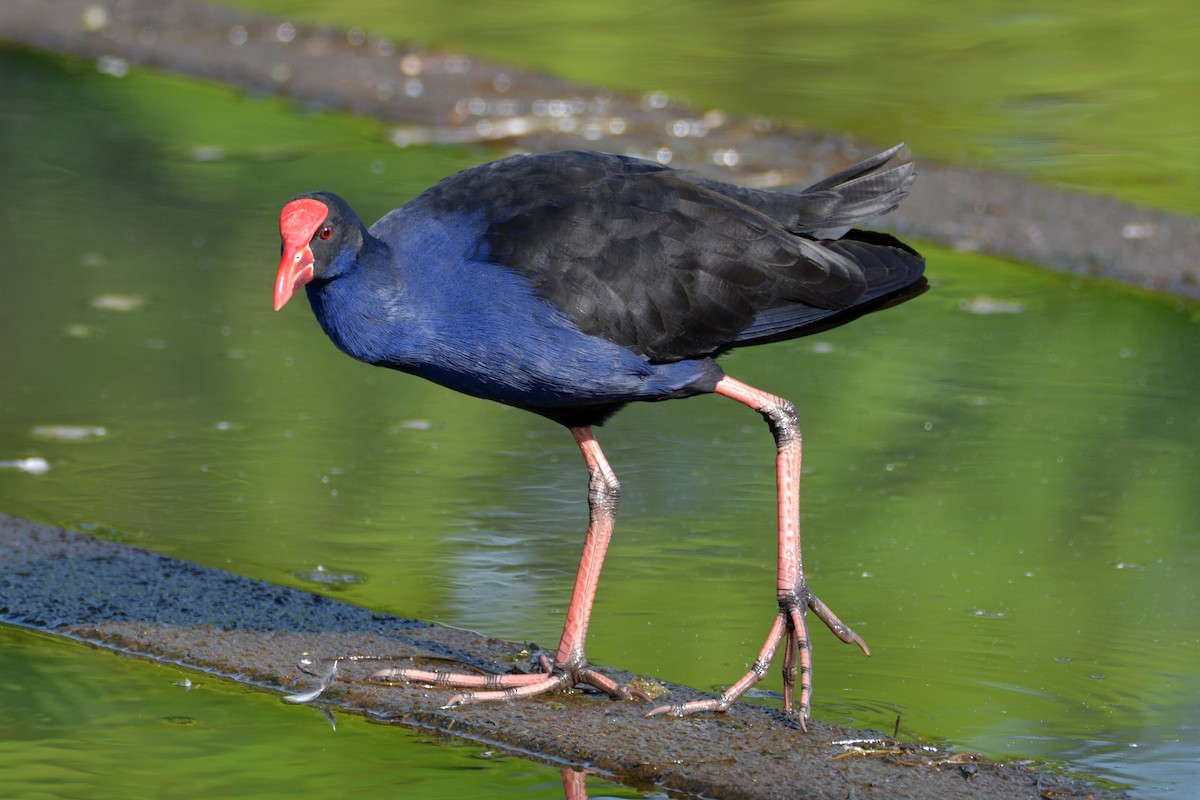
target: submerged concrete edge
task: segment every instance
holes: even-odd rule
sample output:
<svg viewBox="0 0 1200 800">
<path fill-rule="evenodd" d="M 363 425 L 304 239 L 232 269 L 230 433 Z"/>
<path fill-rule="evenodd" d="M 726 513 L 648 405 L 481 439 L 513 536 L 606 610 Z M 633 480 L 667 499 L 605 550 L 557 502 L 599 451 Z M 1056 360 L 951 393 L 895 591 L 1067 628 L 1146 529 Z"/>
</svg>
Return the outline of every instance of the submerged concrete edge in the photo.
<svg viewBox="0 0 1200 800">
<path fill-rule="evenodd" d="M 344 660 L 337 679 L 315 704 L 505 749 L 550 764 L 586 770 L 639 789 L 657 788 L 681 795 L 731 800 L 942 797 L 1019 798 L 1118 798 L 1126 795 L 1065 777 L 993 761 L 971 753 L 956 753 L 815 721 L 806 732 L 777 710 L 741 703 L 726 714 L 683 719 L 644 718 L 646 703 L 615 701 L 583 693 L 558 694 L 532 701 L 442 709 L 446 690 L 407 686 L 383 687 L 360 682 L 381 662 Z M 520 645 L 467 632 L 380 614 L 319 595 L 255 580 L 67 530 L 0 514 L 0 621 L 123 653 L 197 670 L 267 690 L 288 693 L 309 690 L 320 681 L 296 666 L 304 657 L 317 661 L 311 672 L 323 673 L 337 657 L 376 656 L 434 665 L 456 662 L 500 673 L 528 661 Z M 663 683 L 672 702 L 702 695 L 694 689 Z M 623 683 L 635 676 L 614 668 L 604 671 Z"/>
</svg>

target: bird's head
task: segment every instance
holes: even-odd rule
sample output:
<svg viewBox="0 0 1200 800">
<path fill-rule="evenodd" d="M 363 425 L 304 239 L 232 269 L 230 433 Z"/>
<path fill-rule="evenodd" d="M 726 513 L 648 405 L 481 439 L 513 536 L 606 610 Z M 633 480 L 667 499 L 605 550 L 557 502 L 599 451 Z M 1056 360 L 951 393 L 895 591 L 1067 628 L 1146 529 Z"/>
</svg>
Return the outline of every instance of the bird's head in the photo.
<svg viewBox="0 0 1200 800">
<path fill-rule="evenodd" d="M 288 302 L 296 290 L 315 279 L 331 277 L 342 264 L 362 246 L 363 228 L 356 215 L 342 199 L 328 192 L 315 192 L 297 196 L 285 205 L 280 214 L 281 258 L 274 289 L 274 309 L 279 310 Z"/>
</svg>

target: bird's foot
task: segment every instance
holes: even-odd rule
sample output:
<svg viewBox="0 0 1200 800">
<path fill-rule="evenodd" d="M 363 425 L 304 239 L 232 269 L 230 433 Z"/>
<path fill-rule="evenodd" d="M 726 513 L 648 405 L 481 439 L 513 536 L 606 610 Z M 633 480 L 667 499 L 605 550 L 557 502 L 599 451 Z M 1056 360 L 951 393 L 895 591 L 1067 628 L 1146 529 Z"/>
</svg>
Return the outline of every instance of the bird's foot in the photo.
<svg viewBox="0 0 1200 800">
<path fill-rule="evenodd" d="M 368 676 L 368 680 L 381 682 L 419 684 L 468 690 L 450 697 L 442 708 L 453 708 L 477 703 L 509 701 L 533 697 L 559 690 L 581 685 L 589 686 L 619 700 L 640 699 L 649 700 L 648 696 L 640 690 L 624 687 L 588 665 L 581 656 L 559 665 L 544 656 L 540 660 L 543 672 L 511 674 L 478 674 L 436 671 L 413 668 L 396 668 L 379 670 Z"/>
<path fill-rule="evenodd" d="M 784 691 L 784 713 L 798 713 L 800 727 L 805 730 L 810 714 L 812 687 L 811 647 L 806 622 L 807 611 L 811 609 L 842 642 L 856 644 L 869 656 L 870 652 L 864 640 L 846 625 L 822 602 L 802 582 L 798 590 L 779 598 L 779 610 L 764 644 L 750 670 L 719 697 L 659 706 L 649 711 L 646 716 L 667 715 L 681 717 L 703 712 L 724 712 L 765 676 L 781 644 L 787 639 L 783 667 Z M 798 676 L 800 684 L 799 706 L 795 701 L 795 688 Z"/>
</svg>

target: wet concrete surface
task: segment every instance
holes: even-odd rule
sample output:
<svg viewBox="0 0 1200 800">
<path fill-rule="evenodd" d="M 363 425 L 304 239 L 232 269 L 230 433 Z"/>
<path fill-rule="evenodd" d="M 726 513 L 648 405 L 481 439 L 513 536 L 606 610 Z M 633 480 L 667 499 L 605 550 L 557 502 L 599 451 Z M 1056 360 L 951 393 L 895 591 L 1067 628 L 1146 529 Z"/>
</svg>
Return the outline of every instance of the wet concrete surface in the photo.
<svg viewBox="0 0 1200 800">
<path fill-rule="evenodd" d="M 172 71 L 221 82 L 255 93 L 281 94 L 308 106 L 335 108 L 394 122 L 396 143 L 490 141 L 507 150 L 600 149 L 653 157 L 666 150 L 673 164 L 753 185 L 792 186 L 823 176 L 892 142 L 866 144 L 842 135 L 787 128 L 769 120 L 740 118 L 683 107 L 656 92 L 635 98 L 453 53 L 427 51 L 370 34 L 362 29 L 335 30 L 180 0 L 5 0 L 0 3 L 0 42 L 94 59 L 99 69 L 116 75 L 133 65 Z M 949 167 L 921 160 L 919 143 L 914 143 L 921 174 L 908 201 L 884 222 L 892 229 L 964 250 L 990 253 L 1075 273 L 1106 277 L 1194 298 L 1200 297 L 1200 219 L 1131 205 L 1108 197 L 1063 191 L 1010 176 Z"/>
<path fill-rule="evenodd" d="M 529 661 L 520 644 L 377 613 L 310 593 L 253 580 L 129 546 L 0 514 L 0 621 L 44 631 L 120 653 L 180 665 L 275 692 L 288 693 L 313 689 L 336 657 L 341 659 L 336 680 L 315 704 L 497 747 L 550 764 L 587 770 L 634 787 L 696 797 L 829 799 L 838 798 L 1117 798 L 1125 795 L 1021 766 L 1000 764 L 971 753 L 955 753 L 814 721 L 806 732 L 777 710 L 741 703 L 725 714 L 684 719 L 644 718 L 648 705 L 577 692 L 521 702 L 443 709 L 445 690 L 363 683 L 365 676 L 383 664 L 410 663 L 450 668 L 465 664 L 483 671 L 504 672 Z M 670 702 L 701 696 L 697 690 L 663 683 Z M 603 672 L 624 683 L 635 675 L 604 667 Z M 303 659 L 313 660 L 307 672 L 299 667 Z"/>
</svg>

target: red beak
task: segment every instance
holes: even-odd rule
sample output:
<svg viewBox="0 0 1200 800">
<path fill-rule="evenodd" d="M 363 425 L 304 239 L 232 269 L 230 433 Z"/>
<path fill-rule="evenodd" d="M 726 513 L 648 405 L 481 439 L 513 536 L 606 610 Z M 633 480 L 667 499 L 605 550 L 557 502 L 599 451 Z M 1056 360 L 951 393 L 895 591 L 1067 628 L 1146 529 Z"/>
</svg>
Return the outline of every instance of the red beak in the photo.
<svg viewBox="0 0 1200 800">
<path fill-rule="evenodd" d="M 288 302 L 297 289 L 314 279 L 314 256 L 310 246 L 312 238 L 328 216 L 330 210 L 324 203 L 312 198 L 300 198 L 290 202 L 283 208 L 280 218 L 280 231 L 283 244 L 281 260 L 277 275 L 274 292 L 274 308 L 277 312 Z"/>
<path fill-rule="evenodd" d="M 314 274 L 313 270 L 314 260 L 313 254 L 307 242 L 300 243 L 285 243 L 274 289 L 274 308 L 277 312 L 287 303 L 297 289 L 311 281 Z"/>
</svg>

